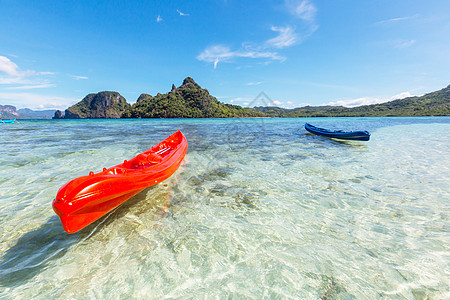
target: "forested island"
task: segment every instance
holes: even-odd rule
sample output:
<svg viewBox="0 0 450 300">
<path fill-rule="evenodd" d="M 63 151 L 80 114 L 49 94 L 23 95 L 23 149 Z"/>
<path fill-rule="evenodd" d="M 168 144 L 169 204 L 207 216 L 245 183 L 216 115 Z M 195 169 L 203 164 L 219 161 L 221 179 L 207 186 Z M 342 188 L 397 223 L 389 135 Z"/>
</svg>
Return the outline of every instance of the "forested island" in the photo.
<svg viewBox="0 0 450 300">
<path fill-rule="evenodd" d="M 83 98 L 81 101 L 65 110 L 64 116 L 59 110 L 55 112 L 53 119 L 111 119 L 120 118 L 125 110 L 132 106 L 117 92 L 102 91 L 96 94 L 90 94 Z"/>
<path fill-rule="evenodd" d="M 202 89 L 192 78 L 187 77 L 181 86 L 177 88 L 173 84 L 172 89 L 169 93 L 163 94 L 159 93 L 153 97 L 147 94 L 142 94 L 134 105 L 129 108 L 122 114 L 122 118 L 216 118 L 239 117 L 253 117 L 264 116 L 265 114 L 261 112 L 252 110 L 236 105 L 220 103 L 215 97 L 210 95 L 208 89 Z"/>
<path fill-rule="evenodd" d="M 289 109 L 273 106 L 246 108 L 236 105 L 222 103 L 210 94 L 208 90 L 201 87 L 191 77 L 187 77 L 179 88 L 174 85 L 169 93 L 153 96 L 144 93 L 140 95 L 135 104 L 131 105 L 117 92 L 103 92 L 87 95 L 83 100 L 67 109 L 64 115 L 58 110 L 55 114 L 54 119 L 64 118 L 68 119 L 77 118 L 219 118 L 252 117 L 369 117 L 392 116 L 450 116 L 450 85 L 441 90 L 418 97 L 410 97 L 385 103 L 348 108 L 341 106 L 309 106 Z"/>
</svg>

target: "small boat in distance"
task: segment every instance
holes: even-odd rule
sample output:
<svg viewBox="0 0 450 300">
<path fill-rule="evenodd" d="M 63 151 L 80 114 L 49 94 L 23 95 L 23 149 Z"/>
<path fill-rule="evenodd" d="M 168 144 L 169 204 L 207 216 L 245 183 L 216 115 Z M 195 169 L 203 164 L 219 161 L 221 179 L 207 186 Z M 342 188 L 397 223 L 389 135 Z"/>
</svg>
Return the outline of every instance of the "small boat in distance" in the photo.
<svg viewBox="0 0 450 300">
<path fill-rule="evenodd" d="M 12 124 L 17 123 L 19 122 L 15 119 L 11 120 L 6 120 L 0 119 L 0 124 Z"/>
<path fill-rule="evenodd" d="M 173 134 L 152 148 L 123 163 L 110 168 L 103 168 L 102 172 L 97 173 L 91 172 L 86 176 L 82 176 L 67 183 L 60 188 L 52 205 L 55 212 L 60 218 L 66 233 L 73 233 L 78 231 L 97 220 L 149 186 L 155 185 L 168 178 L 177 170 L 184 158 L 188 147 L 187 140 L 180 130 Z"/>
<path fill-rule="evenodd" d="M 2 114 L 1 110 L 0 113 L 0 124 L 12 124 L 17 123 L 19 122 L 15 119 L 9 120 L 3 120 L 1 116 Z"/>
<path fill-rule="evenodd" d="M 345 140 L 349 140 L 368 141 L 370 138 L 370 133 L 367 131 L 357 131 L 345 132 L 341 130 L 334 131 L 314 126 L 308 123 L 305 123 L 305 128 L 307 131 L 316 135 L 324 136 L 330 138 L 340 139 Z"/>
</svg>

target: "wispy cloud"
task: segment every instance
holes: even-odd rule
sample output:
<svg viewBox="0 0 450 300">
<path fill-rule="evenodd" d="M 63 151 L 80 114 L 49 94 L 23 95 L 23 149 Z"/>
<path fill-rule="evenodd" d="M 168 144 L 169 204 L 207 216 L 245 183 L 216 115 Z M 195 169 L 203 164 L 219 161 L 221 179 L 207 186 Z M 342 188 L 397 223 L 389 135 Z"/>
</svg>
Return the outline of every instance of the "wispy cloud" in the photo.
<svg viewBox="0 0 450 300">
<path fill-rule="evenodd" d="M 286 0 L 285 2 L 288 9 L 290 13 L 299 18 L 305 21 L 310 22 L 315 22 L 316 12 L 317 14 L 317 9 L 315 5 L 309 0 Z"/>
<path fill-rule="evenodd" d="M 56 85 L 54 84 L 39 84 L 35 85 L 25 85 L 13 87 L 5 87 L 6 90 L 22 90 L 35 89 L 48 88 L 52 87 L 56 87 Z"/>
<path fill-rule="evenodd" d="M 413 19 L 419 16 L 420 15 L 417 14 L 413 15 L 404 17 L 400 17 L 388 19 L 376 22 L 375 24 L 379 25 L 395 23 L 402 21 Z"/>
<path fill-rule="evenodd" d="M 393 46 L 396 48 L 406 48 L 411 46 L 415 44 L 416 41 L 414 40 L 406 40 L 401 39 L 393 41 Z"/>
<path fill-rule="evenodd" d="M 181 12 L 178 8 L 177 11 L 178 12 L 180 16 L 188 16 L 191 14 L 188 14 Z"/>
<path fill-rule="evenodd" d="M 246 84 L 249 86 L 253 86 L 262 84 L 264 82 L 259 81 L 261 82 L 250 82 Z"/>
<path fill-rule="evenodd" d="M 285 7 L 289 13 L 302 21 L 303 32 L 300 34 L 296 34 L 296 43 L 300 43 L 305 39 L 313 34 L 319 27 L 316 21 L 316 16 L 318 10 L 314 4 L 311 0 L 285 0 Z"/>
<path fill-rule="evenodd" d="M 293 45 L 297 42 L 298 38 L 293 27 L 289 26 L 284 27 L 280 27 L 272 26 L 271 29 L 272 31 L 279 32 L 279 35 L 274 38 L 270 39 L 266 41 L 266 45 L 269 46 L 277 48 L 283 48 L 288 47 Z"/>
<path fill-rule="evenodd" d="M 237 50 L 232 50 L 228 47 L 223 45 L 215 45 L 207 48 L 197 56 L 197 60 L 214 63 L 214 68 L 216 68 L 219 62 L 228 62 L 234 59 L 238 58 L 242 58 L 263 59 L 284 61 L 285 57 L 280 56 L 277 52 L 268 51 L 257 49 L 251 49 L 245 48 Z"/>
<path fill-rule="evenodd" d="M 71 75 L 72 78 L 76 80 L 86 80 L 89 78 L 86 76 L 81 76 L 75 75 Z"/>
<path fill-rule="evenodd" d="M 156 18 L 156 22 L 158 22 L 158 23 L 164 20 L 163 19 L 159 14 Z"/>
</svg>

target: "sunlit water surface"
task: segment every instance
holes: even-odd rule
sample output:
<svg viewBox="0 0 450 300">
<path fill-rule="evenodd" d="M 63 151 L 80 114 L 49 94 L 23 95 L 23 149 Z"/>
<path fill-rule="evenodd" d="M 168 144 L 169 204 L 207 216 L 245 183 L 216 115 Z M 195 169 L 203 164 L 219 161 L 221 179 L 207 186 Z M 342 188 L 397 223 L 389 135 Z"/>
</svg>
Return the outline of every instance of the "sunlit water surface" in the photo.
<svg viewBox="0 0 450 300">
<path fill-rule="evenodd" d="M 24 121 L 19 124 L 0 125 L 0 299 L 101 298 L 227 298 L 364 299 L 388 298 L 397 299 L 450 299 L 449 281 L 450 118 L 438 118 L 365 118 L 181 120 L 90 120 Z M 50 205 L 59 188 L 70 179 L 115 165 L 146 150 L 178 129 L 182 130 L 189 142 L 189 150 L 182 167 L 167 181 L 145 190 L 105 217 L 76 234 L 66 234 Z M 369 130 L 372 134 L 370 142 L 341 142 L 307 134 L 303 127 L 305 120 L 321 127 L 349 130 Z"/>
</svg>

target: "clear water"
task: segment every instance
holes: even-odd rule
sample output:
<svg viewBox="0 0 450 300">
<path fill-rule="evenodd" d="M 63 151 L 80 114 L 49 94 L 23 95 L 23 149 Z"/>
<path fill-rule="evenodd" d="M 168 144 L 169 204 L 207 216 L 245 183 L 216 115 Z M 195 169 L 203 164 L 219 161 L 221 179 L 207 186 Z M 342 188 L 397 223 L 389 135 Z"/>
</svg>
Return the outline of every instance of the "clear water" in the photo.
<svg viewBox="0 0 450 300">
<path fill-rule="evenodd" d="M 19 125 L 0 125 L 0 299 L 99 298 L 201 298 L 366 299 L 449 299 L 450 185 L 450 117 L 434 118 L 221 119 L 205 120 L 91 120 L 23 121 Z M 67 235 L 50 207 L 59 187 L 73 178 L 117 164 L 147 149 L 178 129 L 182 130 L 190 143 L 184 166 L 163 183 L 145 190 L 105 217 L 76 234 Z M 369 130 L 372 134 L 370 142 L 341 142 L 307 134 L 303 128 L 305 120 L 321 127 L 349 130 Z"/>
</svg>

